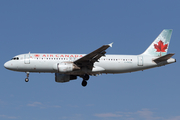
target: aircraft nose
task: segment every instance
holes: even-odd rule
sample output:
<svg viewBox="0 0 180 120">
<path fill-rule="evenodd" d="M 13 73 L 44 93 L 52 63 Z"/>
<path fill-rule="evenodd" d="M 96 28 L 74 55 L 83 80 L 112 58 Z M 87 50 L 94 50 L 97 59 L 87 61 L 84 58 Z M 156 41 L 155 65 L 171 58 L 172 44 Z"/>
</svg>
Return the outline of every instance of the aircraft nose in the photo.
<svg viewBox="0 0 180 120">
<path fill-rule="evenodd" d="M 11 61 L 7 61 L 4 65 L 5 68 L 11 70 L 17 70 L 17 65 L 15 64 Z"/>
<path fill-rule="evenodd" d="M 10 63 L 8 62 L 7 61 L 4 65 L 5 68 L 8 69 L 10 68 Z"/>
</svg>

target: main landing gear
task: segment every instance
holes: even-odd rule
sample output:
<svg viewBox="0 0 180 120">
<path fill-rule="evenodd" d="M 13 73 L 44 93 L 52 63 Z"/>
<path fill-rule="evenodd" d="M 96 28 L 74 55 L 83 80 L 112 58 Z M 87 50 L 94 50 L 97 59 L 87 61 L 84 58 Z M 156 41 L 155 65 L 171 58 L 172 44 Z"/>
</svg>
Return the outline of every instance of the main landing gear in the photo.
<svg viewBox="0 0 180 120">
<path fill-rule="evenodd" d="M 83 80 L 82 82 L 82 86 L 85 87 L 87 84 L 87 80 L 89 80 L 89 75 L 88 74 L 84 74 L 86 75 L 82 76 Z"/>
<path fill-rule="evenodd" d="M 29 78 L 29 72 L 26 72 L 26 74 L 27 78 L 25 78 L 25 82 L 28 82 L 29 80 L 28 76 Z"/>
</svg>

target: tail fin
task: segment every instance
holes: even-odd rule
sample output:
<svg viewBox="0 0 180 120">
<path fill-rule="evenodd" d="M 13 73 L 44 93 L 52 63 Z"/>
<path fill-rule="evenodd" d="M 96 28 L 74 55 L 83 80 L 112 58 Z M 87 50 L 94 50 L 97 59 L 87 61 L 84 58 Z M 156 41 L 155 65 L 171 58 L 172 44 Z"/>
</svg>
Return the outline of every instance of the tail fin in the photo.
<svg viewBox="0 0 180 120">
<path fill-rule="evenodd" d="M 163 56 L 167 54 L 168 49 L 170 41 L 171 36 L 172 34 L 172 30 L 170 29 L 164 29 L 154 41 L 147 49 L 142 55 L 147 55 L 159 57 L 157 56 Z"/>
</svg>

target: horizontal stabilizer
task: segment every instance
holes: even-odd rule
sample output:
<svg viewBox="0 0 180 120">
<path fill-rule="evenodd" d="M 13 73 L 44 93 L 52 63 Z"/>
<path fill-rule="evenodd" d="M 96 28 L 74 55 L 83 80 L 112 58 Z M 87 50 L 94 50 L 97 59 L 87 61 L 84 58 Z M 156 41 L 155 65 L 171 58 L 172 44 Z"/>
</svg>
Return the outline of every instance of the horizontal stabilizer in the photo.
<svg viewBox="0 0 180 120">
<path fill-rule="evenodd" d="M 170 53 L 172 54 L 168 54 L 164 56 L 158 58 L 152 61 L 159 62 L 165 61 L 171 58 L 174 54 L 175 53 Z"/>
</svg>

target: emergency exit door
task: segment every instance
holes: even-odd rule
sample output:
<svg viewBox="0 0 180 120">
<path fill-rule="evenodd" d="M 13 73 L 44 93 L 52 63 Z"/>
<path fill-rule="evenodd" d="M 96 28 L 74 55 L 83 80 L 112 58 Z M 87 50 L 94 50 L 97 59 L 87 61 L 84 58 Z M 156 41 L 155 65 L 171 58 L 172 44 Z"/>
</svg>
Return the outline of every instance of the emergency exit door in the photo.
<svg viewBox="0 0 180 120">
<path fill-rule="evenodd" d="M 30 64 L 30 54 L 25 54 L 24 57 L 24 63 L 26 64 Z"/>
<path fill-rule="evenodd" d="M 143 66 L 143 56 L 138 56 L 138 66 Z"/>
</svg>

